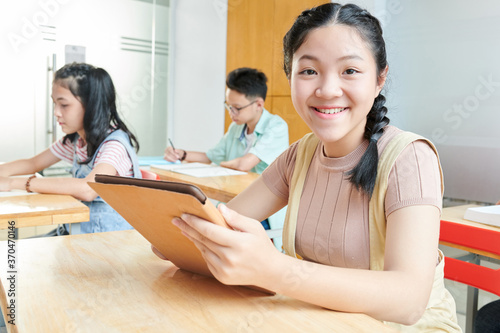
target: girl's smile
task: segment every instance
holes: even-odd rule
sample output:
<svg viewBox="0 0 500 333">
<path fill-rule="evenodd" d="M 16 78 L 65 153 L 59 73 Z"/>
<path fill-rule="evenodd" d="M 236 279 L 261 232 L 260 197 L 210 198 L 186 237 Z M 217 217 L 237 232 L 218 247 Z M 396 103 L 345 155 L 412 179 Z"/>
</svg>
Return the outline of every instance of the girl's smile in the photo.
<svg viewBox="0 0 500 333">
<path fill-rule="evenodd" d="M 293 103 L 298 113 L 315 134 L 325 145 L 325 151 L 328 157 L 338 157 L 347 155 L 357 147 L 364 139 L 364 133 L 367 115 L 371 108 L 385 81 L 385 71 L 379 79 L 376 63 L 369 45 L 362 39 L 357 31 L 351 27 L 340 25 L 329 25 L 311 31 L 304 42 L 293 55 L 292 66 L 290 81 Z"/>
<path fill-rule="evenodd" d="M 334 119 L 339 117 L 343 115 L 348 109 L 349 108 L 343 107 L 342 107 L 320 106 L 318 107 L 311 107 L 317 114 L 317 116 L 323 119 Z"/>
</svg>

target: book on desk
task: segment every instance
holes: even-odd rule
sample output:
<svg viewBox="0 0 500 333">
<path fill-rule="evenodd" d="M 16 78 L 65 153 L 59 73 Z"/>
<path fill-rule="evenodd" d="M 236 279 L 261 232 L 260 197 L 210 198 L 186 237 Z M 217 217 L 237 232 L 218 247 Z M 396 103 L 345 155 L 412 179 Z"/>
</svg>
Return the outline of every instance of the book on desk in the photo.
<svg viewBox="0 0 500 333">
<path fill-rule="evenodd" d="M 495 226 L 500 227 L 500 205 L 492 205 L 490 206 L 478 207 L 474 207 L 468 208 L 464 214 L 464 219 L 485 224 L 491 225 Z"/>
</svg>

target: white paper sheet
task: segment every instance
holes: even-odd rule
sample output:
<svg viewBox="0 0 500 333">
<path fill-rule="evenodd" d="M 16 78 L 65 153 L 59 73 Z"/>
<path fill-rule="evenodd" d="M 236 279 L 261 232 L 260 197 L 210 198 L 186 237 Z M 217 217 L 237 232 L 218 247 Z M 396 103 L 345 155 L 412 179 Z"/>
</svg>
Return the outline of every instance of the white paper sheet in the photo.
<svg viewBox="0 0 500 333">
<path fill-rule="evenodd" d="M 221 176 L 242 175 L 247 173 L 245 172 L 222 167 L 214 164 L 208 164 L 193 162 L 195 163 L 187 163 L 167 165 L 151 165 L 156 168 L 175 172 L 192 176 L 197 177 L 214 177 Z"/>
<path fill-rule="evenodd" d="M 38 194 L 33 192 L 31 193 L 26 192 L 28 191 L 22 190 L 11 190 L 13 191 L 4 192 L 0 192 L 0 198 L 5 197 L 10 197 L 27 195 Z"/>
</svg>

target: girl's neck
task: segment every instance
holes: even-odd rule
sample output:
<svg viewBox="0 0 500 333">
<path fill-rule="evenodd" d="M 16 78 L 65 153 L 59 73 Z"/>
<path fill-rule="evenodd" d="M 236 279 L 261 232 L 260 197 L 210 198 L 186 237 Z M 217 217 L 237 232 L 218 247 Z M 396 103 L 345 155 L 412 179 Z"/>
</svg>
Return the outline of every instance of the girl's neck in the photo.
<svg viewBox="0 0 500 333">
<path fill-rule="evenodd" d="M 323 153 L 324 153 L 326 157 L 335 158 L 342 157 L 346 156 L 355 150 L 359 145 L 363 143 L 364 139 L 364 135 L 353 132 L 351 132 L 337 141 L 333 142 L 323 142 L 324 149 Z"/>
<path fill-rule="evenodd" d="M 86 142 L 86 139 L 85 132 L 82 128 L 82 130 L 77 131 L 77 134 L 81 137 L 84 142 Z"/>
</svg>

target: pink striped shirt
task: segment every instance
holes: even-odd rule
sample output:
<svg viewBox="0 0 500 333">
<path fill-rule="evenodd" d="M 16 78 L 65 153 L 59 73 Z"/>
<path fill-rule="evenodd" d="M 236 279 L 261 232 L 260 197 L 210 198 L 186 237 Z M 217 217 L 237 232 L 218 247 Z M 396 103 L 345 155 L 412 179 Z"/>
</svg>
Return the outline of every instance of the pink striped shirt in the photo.
<svg viewBox="0 0 500 333">
<path fill-rule="evenodd" d="M 133 176 L 133 171 L 132 162 L 124 146 L 119 142 L 115 140 L 110 140 L 101 146 L 101 149 L 99 150 L 94 163 L 94 167 L 101 163 L 105 163 L 113 166 L 117 172 L 117 175 L 122 176 Z M 76 153 L 78 163 L 87 159 L 87 145 L 81 137 L 79 137 L 76 146 L 76 152 L 73 143 L 68 140 L 63 145 L 63 139 L 58 140 L 50 146 L 50 151 L 57 157 L 62 160 L 72 164 L 74 155 Z"/>
</svg>

